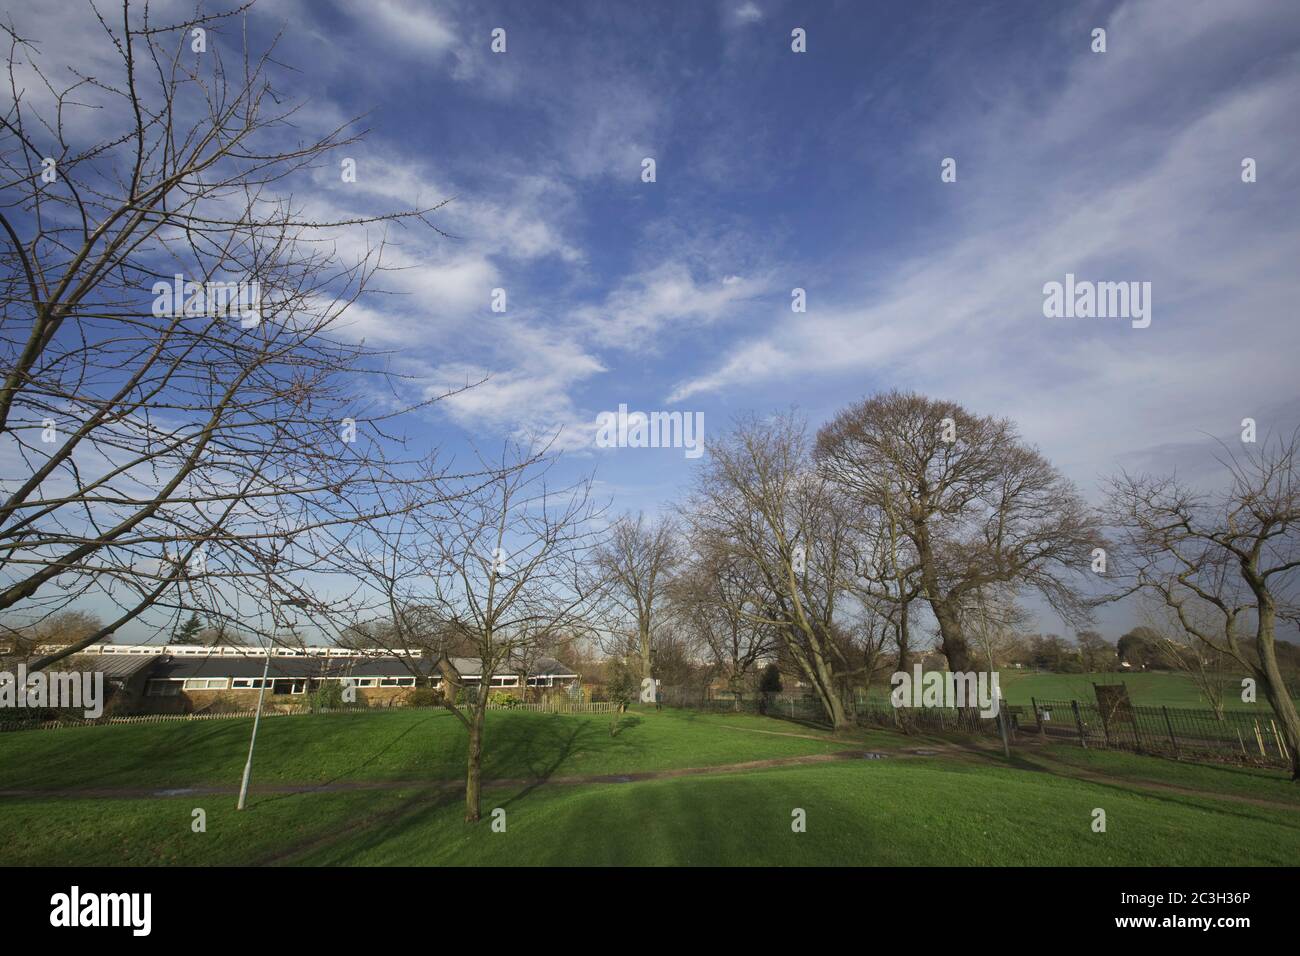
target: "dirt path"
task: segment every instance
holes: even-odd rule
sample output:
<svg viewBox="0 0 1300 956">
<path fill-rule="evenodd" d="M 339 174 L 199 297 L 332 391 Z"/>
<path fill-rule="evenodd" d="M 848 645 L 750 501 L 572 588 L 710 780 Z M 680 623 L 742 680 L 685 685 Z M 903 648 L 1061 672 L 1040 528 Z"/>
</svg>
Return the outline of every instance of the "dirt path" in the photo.
<svg viewBox="0 0 1300 956">
<path fill-rule="evenodd" d="M 743 773 L 756 770 L 868 759 L 921 759 L 936 756 L 985 764 L 994 763 L 1006 766 L 999 750 L 977 746 L 925 741 L 923 746 L 893 750 L 847 749 L 830 753 L 793 756 L 711 766 L 681 768 L 618 774 L 599 774 L 520 778 L 496 778 L 483 781 L 488 788 L 564 785 L 623 784 L 706 775 Z M 1161 792 L 1277 810 L 1300 812 L 1300 805 L 1250 796 L 1204 790 L 1157 781 L 1120 777 L 1056 762 L 1034 755 L 1045 762 L 1040 766 L 1011 768 L 1029 772 L 1049 773 L 1072 779 L 1141 791 Z M 63 790 L 33 789 L 0 789 L 0 797 L 35 799 L 144 799 L 189 796 L 233 795 L 238 792 L 235 786 L 199 786 L 180 788 L 83 788 Z M 253 785 L 252 792 L 259 796 L 367 791 L 434 790 L 457 790 L 464 786 L 463 778 L 436 780 L 365 780 Z M 845 744 L 833 736 L 730 727 L 726 728 L 730 730 Z"/>
<path fill-rule="evenodd" d="M 1050 764 L 1052 772 L 1062 776 L 1099 784 L 1126 787 L 1131 789 L 1171 793 L 1196 798 L 1213 799 L 1263 808 L 1300 812 L 1300 804 L 1290 803 L 1245 795 L 1202 790 L 1158 781 L 1121 777 L 1079 768 L 1073 765 L 1049 760 L 1040 754 L 1034 756 Z M 984 763 L 990 758 L 1003 763 L 1001 752 L 996 746 L 975 744 L 964 745 L 947 742 L 928 741 L 921 747 L 882 751 L 889 756 L 906 757 L 942 756 Z M 729 730 L 830 742 L 837 742 L 837 738 L 831 736 L 766 730 L 721 725 Z"/>
<path fill-rule="evenodd" d="M 1047 765 L 1039 771 L 1082 781 L 1125 788 L 1169 793 L 1203 799 L 1211 799 L 1263 808 L 1300 812 L 1300 804 L 1274 800 L 1246 795 L 1204 790 L 1160 781 L 1114 776 L 1100 772 L 1083 769 L 1067 763 L 1061 763 L 1036 755 Z"/>
</svg>

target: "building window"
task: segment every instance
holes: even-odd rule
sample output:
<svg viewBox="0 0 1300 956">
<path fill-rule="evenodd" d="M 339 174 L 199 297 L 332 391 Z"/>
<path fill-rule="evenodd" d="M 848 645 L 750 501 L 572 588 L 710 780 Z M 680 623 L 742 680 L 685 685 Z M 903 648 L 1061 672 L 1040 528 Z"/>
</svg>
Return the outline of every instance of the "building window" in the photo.
<svg viewBox="0 0 1300 956">
<path fill-rule="evenodd" d="M 184 689 L 188 691 L 191 690 L 225 690 L 228 686 L 228 678 L 191 678 L 184 681 Z"/>
<path fill-rule="evenodd" d="M 383 677 L 380 682 L 380 687 L 409 687 L 415 685 L 415 677 Z"/>
<path fill-rule="evenodd" d="M 518 675 L 510 676 L 497 676 L 492 678 L 492 686 L 497 687 L 518 687 Z"/>
<path fill-rule="evenodd" d="M 184 681 L 179 679 L 152 679 L 148 681 L 146 696 L 157 696 L 161 697 L 178 696 L 181 692 Z"/>
<path fill-rule="evenodd" d="M 231 685 L 235 689 L 261 689 L 263 681 L 259 678 L 234 678 Z M 267 682 L 268 686 L 272 683 L 269 679 Z"/>
</svg>

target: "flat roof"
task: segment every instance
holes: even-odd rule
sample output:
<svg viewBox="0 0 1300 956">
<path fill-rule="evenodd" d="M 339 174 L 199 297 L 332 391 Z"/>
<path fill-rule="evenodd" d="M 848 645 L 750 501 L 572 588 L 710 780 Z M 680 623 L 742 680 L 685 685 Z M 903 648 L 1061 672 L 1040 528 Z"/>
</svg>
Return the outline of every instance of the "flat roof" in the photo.
<svg viewBox="0 0 1300 956">
<path fill-rule="evenodd" d="M 272 655 L 268 672 L 272 677 L 299 678 L 390 676 L 428 676 L 433 670 L 433 662 L 427 659 L 405 659 L 362 656 L 344 658 L 339 657 L 289 658 Z M 167 678 L 228 677 L 235 678 L 260 677 L 266 665 L 266 657 L 212 655 L 208 657 L 185 656 L 181 657 L 159 656 L 144 659 L 156 662 L 150 677 Z M 563 664 L 551 658 L 540 658 L 529 670 L 530 677 L 575 678 L 579 676 Z M 481 677 L 480 660 L 473 658 L 452 658 L 452 663 L 463 677 Z M 503 677 L 515 672 L 506 669 L 499 672 Z"/>
</svg>

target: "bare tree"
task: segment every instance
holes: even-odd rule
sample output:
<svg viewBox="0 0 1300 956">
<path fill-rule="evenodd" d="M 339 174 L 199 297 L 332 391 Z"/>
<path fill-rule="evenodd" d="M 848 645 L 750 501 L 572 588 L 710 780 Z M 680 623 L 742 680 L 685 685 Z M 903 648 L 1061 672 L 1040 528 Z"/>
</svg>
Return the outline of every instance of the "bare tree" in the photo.
<svg viewBox="0 0 1300 956">
<path fill-rule="evenodd" d="M 529 662 L 561 641 L 589 635 L 589 617 L 597 595 L 584 566 L 601 540 L 597 525 L 601 512 L 590 496 L 590 479 L 555 489 L 548 480 L 555 458 L 543 458 L 532 449 L 507 444 L 499 460 L 483 463 L 482 478 L 441 482 L 433 497 L 440 503 L 395 517 L 366 552 L 338 559 L 379 595 L 389 612 L 384 631 L 389 648 L 419 653 L 401 657 L 416 674 L 427 675 L 420 661 L 432 658 L 444 705 L 464 727 L 468 736 L 465 818 L 468 823 L 480 819 L 481 772 L 486 713 L 495 678 L 528 672 Z M 458 670 L 451 647 L 470 649 L 480 664 L 477 683 Z"/>
<path fill-rule="evenodd" d="M 884 496 L 879 508 L 866 507 L 852 519 L 854 532 L 850 540 L 849 565 L 845 572 L 845 584 L 888 628 L 895 647 L 895 670 L 904 672 L 910 668 L 913 646 L 912 633 L 916 618 L 914 606 L 922 592 L 921 567 L 907 537 L 902 531 L 893 496 Z"/>
<path fill-rule="evenodd" d="M 666 604 L 667 584 L 680 557 L 677 525 L 666 517 L 652 523 L 639 513 L 635 517 L 626 514 L 614 522 L 607 539 L 594 555 L 594 569 L 602 578 L 602 595 L 615 608 L 617 618 L 632 625 L 635 635 L 635 651 L 639 658 L 642 678 L 650 677 L 654 636 Z"/>
<path fill-rule="evenodd" d="M 0 609 L 44 615 L 92 595 L 116 607 L 107 624 L 34 663 L 39 668 L 107 636 L 150 609 L 198 609 L 209 622 L 237 621 L 306 587 L 290 579 L 313 564 L 329 541 L 323 530 L 358 524 L 414 503 L 394 489 L 418 486 L 431 469 L 425 455 L 407 456 L 393 427 L 402 411 L 428 401 L 401 399 L 407 383 L 384 368 L 384 357 L 339 335 L 340 319 L 381 270 L 385 238 L 370 231 L 407 223 L 434 228 L 424 208 L 354 217 L 293 200 L 295 186 L 359 137 L 354 123 L 306 136 L 298 107 L 278 93 L 274 43 L 261 53 L 244 45 L 239 10 L 162 24 L 124 2 L 113 19 L 90 7 L 120 59 L 118 75 L 89 76 L 41 57 L 40 46 L 6 28 L 11 102 L 0 121 L 0 435 L 7 445 L 0 503 Z M 336 248 L 355 236 L 362 251 L 345 260 Z M 277 573 L 268 593 L 261 570 L 273 556 Z"/>
<path fill-rule="evenodd" d="M 974 416 L 958 405 L 896 391 L 874 396 L 842 412 L 817 434 L 816 454 L 823 470 L 863 510 L 894 515 L 915 556 L 921 591 L 938 624 L 944 654 L 953 671 L 971 670 L 972 658 L 961 622 L 962 605 L 979 589 L 1007 583 L 1036 590 L 1067 620 L 1087 620 L 1087 608 L 1072 585 L 1072 577 L 1089 569 L 1091 550 L 1101 542 L 1099 527 L 1076 489 L 1035 449 L 1023 443 L 1010 421 Z"/>
<path fill-rule="evenodd" d="M 1224 696 L 1232 681 L 1228 673 L 1230 659 L 1227 654 L 1206 644 L 1182 626 L 1176 611 L 1148 592 L 1144 599 L 1141 613 L 1144 626 L 1154 637 L 1154 650 L 1159 659 L 1172 669 L 1187 675 L 1208 703 L 1220 722 L 1225 718 Z M 1215 628 L 1214 612 L 1197 606 L 1198 601 L 1190 600 L 1185 604 L 1183 613 L 1198 624 L 1198 630 L 1205 631 Z"/>
<path fill-rule="evenodd" d="M 1277 716 L 1290 752 L 1293 779 L 1300 780 L 1300 719 L 1278 663 L 1276 635 L 1279 620 L 1294 627 L 1300 620 L 1296 591 L 1300 554 L 1300 486 L 1297 482 L 1296 461 L 1300 432 L 1288 438 L 1263 442 L 1257 451 L 1227 452 L 1219 459 L 1227 471 L 1226 487 L 1220 492 L 1196 492 L 1174 477 L 1121 474 L 1109 483 L 1109 521 L 1122 530 L 1123 587 L 1109 598 L 1114 600 L 1139 591 L 1150 591 L 1175 613 L 1182 628 L 1208 646 L 1242 665 L 1262 689 Z M 1253 632 L 1253 640 L 1244 640 L 1241 634 Z"/>
<path fill-rule="evenodd" d="M 745 570 L 736 580 L 744 589 L 729 600 L 729 608 L 752 623 L 774 629 L 783 650 L 815 692 L 835 730 L 850 725 L 835 674 L 850 668 L 834 623 L 840 599 L 845 596 L 842 571 L 851 525 L 847 511 L 829 483 L 812 468 L 805 424 L 791 413 L 766 419 L 741 417 L 732 433 L 712 446 L 709 460 L 700 473 L 691 506 L 691 535 Z"/>
<path fill-rule="evenodd" d="M 1075 640 L 1082 669 L 1086 673 L 1092 673 L 1113 670 L 1116 663 L 1117 653 L 1116 647 L 1104 638 L 1098 631 L 1090 629 L 1076 631 Z"/>
<path fill-rule="evenodd" d="M 1029 622 L 1029 615 L 1017 601 L 1014 589 L 1005 585 L 977 589 L 971 593 L 962 610 L 962 629 L 973 640 L 984 659 L 990 672 L 996 670 L 1018 641 L 1018 631 Z"/>
<path fill-rule="evenodd" d="M 685 567 L 670 585 L 673 615 L 696 645 L 703 649 L 726 677 L 731 693 L 739 695 L 747 678 L 758 664 L 775 656 L 779 643 L 775 627 L 770 624 L 751 620 L 742 612 L 747 594 L 756 593 L 755 582 L 743 578 L 748 569 L 742 562 L 701 542 L 703 547 L 691 556 Z"/>
<path fill-rule="evenodd" d="M 46 615 L 37 621 L 27 622 L 13 626 L 0 623 L 0 646 L 7 645 L 13 648 L 14 655 L 23 659 L 29 659 L 43 652 L 39 649 L 77 644 L 88 636 L 99 632 L 103 626 L 100 617 L 89 612 L 73 610 L 62 610 Z"/>
</svg>

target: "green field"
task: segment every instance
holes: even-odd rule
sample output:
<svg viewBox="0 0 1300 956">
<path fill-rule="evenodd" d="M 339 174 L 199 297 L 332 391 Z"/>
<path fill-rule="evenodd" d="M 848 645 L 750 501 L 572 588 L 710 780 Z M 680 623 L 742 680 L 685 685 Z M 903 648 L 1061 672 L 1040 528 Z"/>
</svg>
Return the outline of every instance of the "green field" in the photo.
<svg viewBox="0 0 1300 956">
<path fill-rule="evenodd" d="M 1209 708 L 1209 702 L 1193 681 L 1185 674 L 1159 671 L 1137 672 L 1105 672 L 1072 674 L 1044 673 L 1006 668 L 998 671 L 1000 685 L 1008 704 L 1030 706 L 1034 697 L 1040 700 L 1076 700 L 1095 702 L 1094 684 L 1124 683 L 1134 704 L 1144 706 L 1162 706 L 1201 709 Z M 1229 677 L 1223 700 L 1226 709 L 1271 715 L 1271 709 L 1261 694 L 1255 703 L 1245 703 L 1240 698 L 1240 677 Z M 883 702 L 888 699 L 889 685 L 885 682 L 873 685 L 869 696 Z"/>
<path fill-rule="evenodd" d="M 1032 698 L 1055 700 L 1075 699 L 1092 702 L 1096 700 L 1093 684 L 1125 684 L 1132 702 L 1137 705 L 1194 708 L 1206 708 L 1211 705 L 1188 675 L 1165 672 L 1054 674 L 1004 669 L 999 672 L 1001 687 L 1008 703 L 1030 705 Z M 1232 680 L 1224 695 L 1224 704 L 1227 709 L 1255 711 L 1266 714 L 1272 712 L 1261 694 L 1256 704 L 1244 703 L 1240 698 L 1240 676 Z"/>
<path fill-rule="evenodd" d="M 455 782 L 463 772 L 464 734 L 451 716 L 427 710 L 271 719 L 263 723 L 250 808 L 239 814 L 233 807 L 251 722 L 243 719 L 0 734 L 1 863 L 10 865 L 125 864 L 283 864 L 542 865 L 589 864 L 836 865 L 1284 865 L 1300 858 L 1300 790 L 1275 772 L 1195 766 L 1127 755 L 1076 751 L 1063 746 L 1023 749 L 1009 766 L 1000 755 L 882 731 L 836 738 L 798 724 L 761 717 L 647 710 L 627 714 L 611 738 L 609 718 L 491 712 L 486 748 L 484 822 L 466 826 Z M 206 811 L 207 832 L 191 832 L 193 809 Z M 1093 809 L 1106 810 L 1107 832 L 1091 831 Z M 490 813 L 505 810 L 506 832 L 492 831 Z M 806 814 L 806 833 L 790 829 L 796 807 Z M 753 761 L 779 761 L 774 767 L 733 767 Z"/>
</svg>

